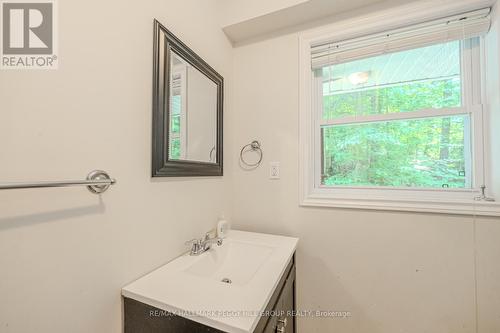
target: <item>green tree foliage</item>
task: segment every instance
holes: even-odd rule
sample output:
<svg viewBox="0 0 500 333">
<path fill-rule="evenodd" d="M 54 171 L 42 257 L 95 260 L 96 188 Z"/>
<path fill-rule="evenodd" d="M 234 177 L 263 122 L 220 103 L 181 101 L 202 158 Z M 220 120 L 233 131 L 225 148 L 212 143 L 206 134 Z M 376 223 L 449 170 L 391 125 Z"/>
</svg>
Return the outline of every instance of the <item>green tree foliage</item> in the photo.
<svg viewBox="0 0 500 333">
<path fill-rule="evenodd" d="M 170 146 L 169 155 L 169 159 L 177 160 L 180 159 L 180 152 L 181 154 L 180 147 L 180 139 L 178 138 L 171 138 L 170 141 L 171 142 Z"/>
<path fill-rule="evenodd" d="M 181 110 L 182 106 L 181 105 L 181 95 L 172 95 L 172 101 L 170 117 L 170 136 L 169 155 L 169 159 L 173 159 L 177 160 L 180 159 L 181 153 L 180 140 L 179 135 L 180 137 L 180 130 L 181 124 L 180 126 Z"/>
<path fill-rule="evenodd" d="M 380 186 L 425 187 L 431 188 L 442 187 L 464 188 L 466 184 L 464 149 L 464 129 L 468 126 L 469 118 L 465 116 L 439 117 L 346 125 L 327 126 L 322 129 L 323 154 L 322 181 L 325 185 Z M 460 82 L 457 78 L 416 83 L 324 96 L 324 118 L 328 119 L 358 115 L 383 114 L 414 111 L 422 109 L 460 106 Z"/>
</svg>

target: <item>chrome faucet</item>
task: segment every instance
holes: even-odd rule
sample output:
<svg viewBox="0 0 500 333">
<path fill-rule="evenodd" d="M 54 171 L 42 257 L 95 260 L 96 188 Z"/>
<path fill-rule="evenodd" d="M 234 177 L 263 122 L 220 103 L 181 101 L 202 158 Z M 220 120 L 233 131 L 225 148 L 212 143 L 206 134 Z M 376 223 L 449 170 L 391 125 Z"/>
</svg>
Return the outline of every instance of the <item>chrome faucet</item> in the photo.
<svg viewBox="0 0 500 333">
<path fill-rule="evenodd" d="M 205 234 L 204 238 L 198 239 L 193 239 L 184 243 L 187 245 L 191 245 L 191 248 L 190 255 L 194 256 L 195 255 L 199 255 L 205 252 L 211 248 L 212 244 L 216 244 L 215 243 L 219 246 L 221 246 L 223 242 L 223 239 L 218 237 L 211 238 L 210 236 L 211 232 L 209 232 Z"/>
</svg>

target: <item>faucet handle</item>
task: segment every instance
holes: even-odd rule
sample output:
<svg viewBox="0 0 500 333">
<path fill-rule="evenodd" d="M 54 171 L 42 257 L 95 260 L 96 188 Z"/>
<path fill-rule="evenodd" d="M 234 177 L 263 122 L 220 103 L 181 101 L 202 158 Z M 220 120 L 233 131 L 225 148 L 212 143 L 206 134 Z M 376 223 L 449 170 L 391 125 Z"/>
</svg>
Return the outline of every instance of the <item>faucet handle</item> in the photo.
<svg viewBox="0 0 500 333">
<path fill-rule="evenodd" d="M 189 245 L 200 244 L 201 242 L 201 240 L 199 239 L 192 239 L 190 240 L 185 242 L 185 245 Z"/>
<path fill-rule="evenodd" d="M 191 255 L 195 255 L 200 253 L 200 249 L 202 248 L 202 244 L 203 240 L 199 239 L 193 239 L 188 241 L 187 242 L 186 240 L 185 245 L 190 245 L 191 247 L 190 253 Z"/>
</svg>

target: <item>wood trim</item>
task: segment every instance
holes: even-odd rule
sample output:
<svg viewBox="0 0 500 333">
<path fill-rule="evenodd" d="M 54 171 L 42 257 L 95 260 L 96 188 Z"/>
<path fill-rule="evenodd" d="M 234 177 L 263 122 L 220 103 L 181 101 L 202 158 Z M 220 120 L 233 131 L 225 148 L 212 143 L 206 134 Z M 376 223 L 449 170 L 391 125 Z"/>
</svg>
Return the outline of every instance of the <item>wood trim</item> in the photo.
<svg viewBox="0 0 500 333">
<path fill-rule="evenodd" d="M 500 216 L 500 203 L 494 202 L 481 202 L 472 200 L 466 201 L 426 201 L 406 200 L 402 199 L 398 200 L 382 199 L 367 199 L 343 197 L 344 198 L 334 198 L 324 197 L 317 195 L 311 195 L 300 202 L 300 206 L 324 207 L 373 210 L 388 211 L 418 212 L 427 213 L 437 213 L 457 215 L 497 216 Z"/>
</svg>

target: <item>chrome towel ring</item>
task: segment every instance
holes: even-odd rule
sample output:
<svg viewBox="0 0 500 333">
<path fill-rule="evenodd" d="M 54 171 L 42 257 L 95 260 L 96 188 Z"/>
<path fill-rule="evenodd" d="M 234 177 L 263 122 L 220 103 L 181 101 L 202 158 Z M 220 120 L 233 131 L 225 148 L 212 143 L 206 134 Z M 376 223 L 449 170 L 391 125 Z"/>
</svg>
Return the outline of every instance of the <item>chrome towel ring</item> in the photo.
<svg viewBox="0 0 500 333">
<path fill-rule="evenodd" d="M 263 151 L 262 151 L 260 142 L 256 140 L 255 140 L 250 143 L 242 147 L 241 151 L 240 152 L 240 159 L 243 164 L 249 167 L 257 167 L 261 164 L 263 157 Z M 244 155 L 247 152 L 251 152 L 254 151 L 258 153 L 259 154 L 259 158 L 257 162 L 253 163 L 249 163 L 245 160 Z"/>
</svg>

